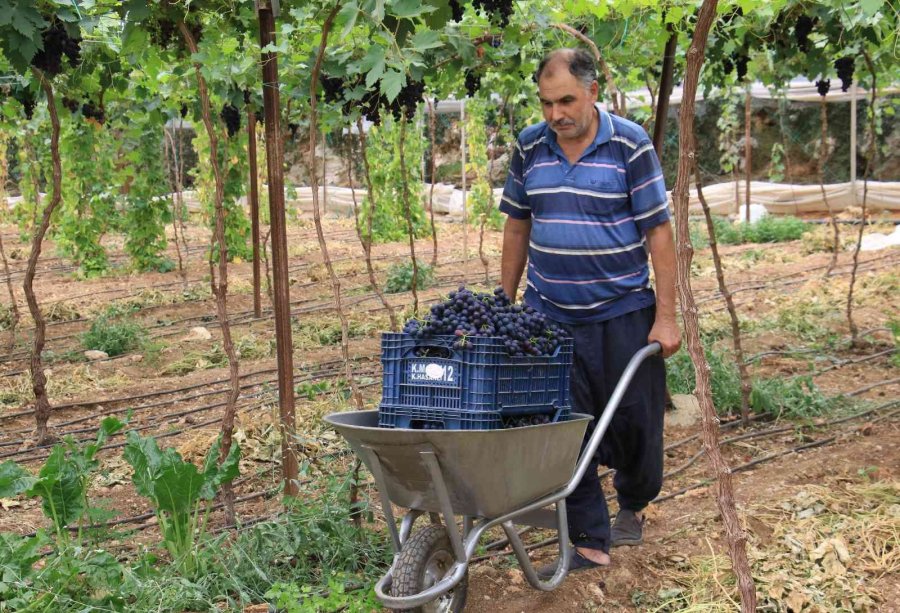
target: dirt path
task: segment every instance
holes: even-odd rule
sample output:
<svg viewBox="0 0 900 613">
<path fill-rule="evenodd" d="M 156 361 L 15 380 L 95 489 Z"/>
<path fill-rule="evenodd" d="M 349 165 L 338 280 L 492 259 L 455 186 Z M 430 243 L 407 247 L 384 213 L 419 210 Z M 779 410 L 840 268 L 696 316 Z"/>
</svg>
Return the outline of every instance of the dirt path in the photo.
<svg viewBox="0 0 900 613">
<path fill-rule="evenodd" d="M 515 613 L 537 611 L 568 613 L 591 611 L 675 611 L 690 608 L 684 600 L 665 606 L 665 597 L 680 593 L 689 599 L 691 590 L 709 582 L 712 573 L 709 561 L 713 550 L 720 566 L 728 564 L 712 490 L 706 487 L 649 508 L 645 546 L 613 549 L 613 566 L 607 570 L 592 570 L 572 575 L 553 593 L 540 593 L 528 585 L 510 557 L 478 564 L 471 573 L 467 611 L 473 613 Z M 812 484 L 835 490 L 848 484 L 893 483 L 895 497 L 900 490 L 900 423 L 889 420 L 863 429 L 849 427 L 834 445 L 788 455 L 735 476 L 736 498 L 748 525 L 751 549 L 766 553 L 764 558 L 774 558 L 790 549 L 786 542 L 772 537 L 785 528 L 773 513 L 800 500 Z M 846 571 L 857 572 L 867 580 L 855 587 L 878 595 L 875 605 L 862 609 L 889 612 L 900 610 L 900 573 L 895 570 L 881 577 L 854 569 L 863 565 L 863 542 L 848 542 L 851 558 Z M 754 568 L 763 603 L 779 606 L 765 610 L 788 611 L 789 592 L 774 598 L 766 593 L 777 570 L 766 568 L 758 561 Z M 721 589 L 713 591 L 705 602 L 710 606 L 693 610 L 732 610 Z M 781 569 L 802 585 L 815 580 L 812 574 L 784 565 Z M 891 520 L 894 535 L 900 534 L 900 510 L 895 501 Z M 540 563 L 554 559 L 552 546 L 533 556 Z M 832 611 L 838 602 L 813 607 L 807 602 L 803 611 Z M 730 594 L 734 594 L 725 572 L 721 572 Z M 790 513 L 778 518 L 789 526 Z M 841 509 L 841 513 L 853 513 L 853 509 Z"/>
</svg>

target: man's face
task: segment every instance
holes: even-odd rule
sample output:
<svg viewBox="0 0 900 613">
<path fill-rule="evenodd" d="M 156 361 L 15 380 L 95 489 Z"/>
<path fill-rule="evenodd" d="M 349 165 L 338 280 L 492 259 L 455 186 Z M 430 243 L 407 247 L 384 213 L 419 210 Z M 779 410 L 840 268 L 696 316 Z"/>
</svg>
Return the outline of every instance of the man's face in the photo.
<svg viewBox="0 0 900 613">
<path fill-rule="evenodd" d="M 576 141 L 582 138 L 592 127 L 595 115 L 594 104 L 597 98 L 598 85 L 595 80 L 588 89 L 573 75 L 564 63 L 559 62 L 546 67 L 539 80 L 538 86 L 543 115 L 545 119 L 556 134 L 558 141 Z"/>
</svg>

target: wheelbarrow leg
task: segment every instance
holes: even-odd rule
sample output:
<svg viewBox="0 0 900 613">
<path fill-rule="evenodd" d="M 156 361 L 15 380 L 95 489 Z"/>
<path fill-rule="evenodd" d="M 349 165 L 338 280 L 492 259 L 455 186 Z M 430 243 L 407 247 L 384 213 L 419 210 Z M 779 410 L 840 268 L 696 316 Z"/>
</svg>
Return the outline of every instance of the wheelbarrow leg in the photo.
<svg viewBox="0 0 900 613">
<path fill-rule="evenodd" d="M 544 581 L 539 578 L 524 545 L 512 520 L 503 522 L 502 526 L 512 547 L 528 583 L 537 589 L 544 591 L 551 591 L 557 588 L 565 578 L 568 572 L 570 558 L 569 551 L 567 516 L 565 500 L 563 499 L 556 502 L 556 512 L 558 536 L 559 559 L 555 573 L 549 580 Z"/>
<path fill-rule="evenodd" d="M 421 451 L 420 455 L 431 477 L 432 483 L 440 505 L 445 525 L 457 562 L 467 564 L 468 560 L 462 538 L 457 527 L 449 495 L 436 455 L 433 451 Z"/>
<path fill-rule="evenodd" d="M 395 557 L 400 553 L 402 546 L 401 534 L 398 530 L 391 503 L 387 494 L 387 490 L 380 461 L 376 452 L 370 446 L 363 446 L 362 448 L 369 457 L 371 470 L 376 483 L 383 511 L 391 538 L 392 545 L 395 553 Z"/>
</svg>

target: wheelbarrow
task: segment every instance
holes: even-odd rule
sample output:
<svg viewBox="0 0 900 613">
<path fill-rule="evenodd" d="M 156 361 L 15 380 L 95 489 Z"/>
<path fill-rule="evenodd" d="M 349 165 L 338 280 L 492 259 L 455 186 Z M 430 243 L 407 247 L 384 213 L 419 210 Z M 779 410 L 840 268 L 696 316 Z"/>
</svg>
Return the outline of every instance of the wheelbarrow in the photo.
<svg viewBox="0 0 900 613">
<path fill-rule="evenodd" d="M 392 429 L 378 428 L 378 410 L 335 413 L 324 418 L 344 437 L 370 470 L 377 486 L 394 553 L 391 567 L 375 586 L 376 596 L 389 609 L 458 612 L 465 606 L 469 563 L 483 535 L 491 528 L 501 525 L 529 584 L 543 592 L 556 589 L 567 575 L 570 555 L 565 500 L 579 484 L 634 374 L 646 358 L 661 351 L 658 342 L 639 350 L 627 365 L 588 442 L 581 446 L 590 417 L 579 413 L 562 422 L 498 430 L 478 431 Z M 553 577 L 543 581 L 533 567 L 516 525 L 557 529 L 559 558 Z M 427 513 L 431 523 L 413 533 L 414 522 Z M 407 509 L 398 526 L 391 504 Z"/>
</svg>

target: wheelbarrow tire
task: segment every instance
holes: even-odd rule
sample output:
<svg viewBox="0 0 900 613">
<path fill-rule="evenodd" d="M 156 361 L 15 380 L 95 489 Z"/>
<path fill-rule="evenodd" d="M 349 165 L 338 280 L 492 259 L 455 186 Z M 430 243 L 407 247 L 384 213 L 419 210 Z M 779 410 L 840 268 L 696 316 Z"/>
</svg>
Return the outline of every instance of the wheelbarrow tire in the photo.
<svg viewBox="0 0 900 613">
<path fill-rule="evenodd" d="M 434 584 L 445 576 L 455 562 L 455 558 L 449 537 L 444 526 L 432 524 L 414 533 L 405 543 L 398 558 L 391 586 L 391 594 L 396 597 L 403 597 L 416 595 Z M 457 613 L 464 609 L 467 594 L 468 570 L 457 585 L 440 600 L 418 608 L 402 610 L 407 613 L 424 613 L 430 611 Z"/>
</svg>

